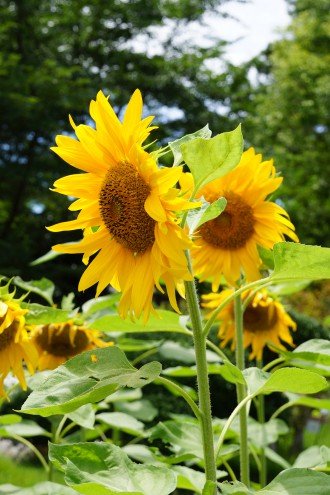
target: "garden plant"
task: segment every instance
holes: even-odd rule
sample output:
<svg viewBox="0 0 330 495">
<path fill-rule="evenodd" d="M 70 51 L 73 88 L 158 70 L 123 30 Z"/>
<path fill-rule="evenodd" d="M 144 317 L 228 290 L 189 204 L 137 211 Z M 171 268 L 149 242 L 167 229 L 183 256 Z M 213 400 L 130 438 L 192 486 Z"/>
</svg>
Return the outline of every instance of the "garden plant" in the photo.
<svg viewBox="0 0 330 495">
<path fill-rule="evenodd" d="M 72 220 L 46 227 L 53 232 L 82 231 L 78 241 L 58 244 L 38 262 L 60 263 L 62 254 L 81 254 L 85 268 L 77 289 L 82 292 L 96 285 L 96 297 L 75 308 L 73 293 L 63 297 L 61 304 L 54 304 L 54 284 L 48 279 L 24 281 L 18 277 L 0 279 L 0 398 L 2 407 L 8 406 L 18 388 L 30 392 L 21 408 L 0 416 L 0 435 L 26 444 L 41 463 L 48 479 L 26 488 L 7 483 L 0 486 L 0 494 L 31 495 L 115 495 L 226 494 L 235 495 L 330 495 L 330 448 L 325 444 L 303 450 L 295 460 L 288 460 L 277 451 L 277 443 L 289 433 L 285 412 L 293 407 L 305 406 L 321 411 L 330 411 L 327 379 L 330 374 L 330 345 L 327 339 L 314 338 L 295 346 L 296 324 L 281 302 L 281 295 L 301 290 L 314 280 L 330 279 L 330 248 L 300 244 L 294 227 L 282 205 L 271 198 L 283 180 L 270 159 L 266 160 L 252 148 L 244 150 L 241 126 L 230 132 L 212 134 L 208 126 L 159 147 L 150 138 L 153 117 L 143 115 L 142 93 L 136 89 L 120 120 L 115 113 L 108 97 L 100 91 L 90 105 L 91 125 L 77 124 L 69 117 L 74 133 L 57 136 L 54 152 L 76 170 L 70 175 L 57 179 L 53 191 L 71 199 Z M 152 404 L 147 395 L 148 387 L 159 388 L 163 402 Z M 235 389 L 236 402 L 227 416 L 220 411 L 228 411 L 230 387 Z M 283 401 L 269 413 L 268 400 L 274 395 Z M 210 383 L 215 378 L 223 384 L 218 393 L 210 392 Z M 33 439 L 37 437 L 49 440 L 46 454 Z M 63 484 L 53 481 L 56 470 L 64 473 Z M 172 407 L 166 420 L 161 410 Z"/>
</svg>

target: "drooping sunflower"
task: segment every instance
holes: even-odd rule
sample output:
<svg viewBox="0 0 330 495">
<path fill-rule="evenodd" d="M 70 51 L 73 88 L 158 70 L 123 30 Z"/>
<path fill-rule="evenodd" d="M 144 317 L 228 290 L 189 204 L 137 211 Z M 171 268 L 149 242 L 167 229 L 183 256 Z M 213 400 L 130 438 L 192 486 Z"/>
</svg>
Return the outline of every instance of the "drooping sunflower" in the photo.
<svg viewBox="0 0 330 495">
<path fill-rule="evenodd" d="M 24 366 L 25 364 L 30 374 L 33 374 L 37 364 L 38 355 L 36 350 L 29 338 L 25 323 L 25 315 L 28 311 L 21 308 L 19 301 L 11 300 L 0 301 L 0 396 L 8 397 L 4 385 L 4 380 L 10 371 L 18 379 L 24 391 L 27 389 Z"/>
<path fill-rule="evenodd" d="M 143 149 L 142 144 L 154 127 L 148 127 L 153 117 L 142 119 L 142 97 L 137 89 L 128 104 L 122 123 L 118 119 L 107 98 L 100 92 L 90 105 L 90 113 L 96 124 L 96 130 L 84 124 L 76 126 L 70 118 L 78 140 L 68 136 L 57 136 L 55 152 L 71 165 L 85 172 L 59 179 L 54 184 L 56 192 L 78 198 L 68 209 L 81 211 L 76 219 L 58 224 L 48 229 L 55 232 L 66 230 L 83 229 L 83 238 L 78 244 L 53 246 L 54 250 L 65 253 L 83 253 L 83 261 L 88 265 L 81 278 L 78 289 L 84 290 L 97 283 L 96 295 L 100 294 L 109 284 L 122 293 L 118 312 L 124 319 L 129 312 L 132 319 L 141 317 L 142 312 L 146 323 L 150 312 L 154 312 L 152 301 L 154 286 L 164 293 L 160 283 L 160 278 L 165 284 L 172 307 L 179 312 L 176 300 L 175 289 L 180 289 L 182 280 L 192 280 L 184 251 L 190 247 L 191 241 L 179 225 L 177 211 L 195 207 L 197 203 L 190 203 L 178 196 L 179 190 L 174 187 L 182 173 L 182 168 L 159 169 L 154 157 Z M 89 258 L 95 256 L 89 264 Z"/>
<path fill-rule="evenodd" d="M 76 355 L 88 350 L 113 345 L 113 342 L 106 342 L 99 338 L 102 334 L 95 330 L 89 329 L 81 325 L 76 325 L 73 321 L 69 320 L 65 322 L 43 325 L 38 325 L 33 328 L 31 332 L 31 340 L 38 352 L 38 367 L 40 371 L 47 369 L 54 369 Z"/>
<path fill-rule="evenodd" d="M 200 276 L 200 280 L 212 279 L 212 291 L 218 291 L 222 274 L 229 285 L 235 286 L 243 271 L 247 280 L 252 281 L 260 278 L 260 272 L 261 260 L 258 252 L 257 245 L 271 250 L 274 244 L 285 240 L 285 235 L 294 241 L 298 241 L 294 228 L 285 210 L 277 204 L 265 199 L 279 187 L 283 179 L 277 176 L 272 160 L 262 162 L 262 157 L 251 148 L 244 153 L 238 166 L 224 176 L 209 183 L 199 191 L 199 196 L 203 196 L 210 204 L 221 197 L 226 197 L 227 205 L 224 211 L 216 218 L 207 222 L 201 226 L 196 234 L 195 246 L 192 251 L 194 273 Z M 182 189 L 187 190 L 192 179 L 188 174 L 181 182 Z"/>
<path fill-rule="evenodd" d="M 248 298 L 248 302 L 243 317 L 243 323 L 244 331 L 243 338 L 244 348 L 251 346 L 253 351 L 250 354 L 250 359 L 256 358 L 261 361 L 264 347 L 270 343 L 281 349 L 285 349 L 281 341 L 293 346 L 293 341 L 290 329 L 296 331 L 296 324 L 285 310 L 282 304 L 270 297 L 265 289 L 251 295 L 251 291 L 246 291 L 242 297 L 243 304 Z M 221 340 L 221 344 L 224 348 L 231 341 L 231 349 L 234 350 L 236 342 L 235 329 L 234 302 L 230 301 L 217 315 L 217 319 L 221 321 L 219 328 L 218 336 Z M 219 293 L 213 293 L 203 296 L 203 307 L 214 310 L 230 296 L 235 292 L 231 289 L 226 289 Z"/>
</svg>

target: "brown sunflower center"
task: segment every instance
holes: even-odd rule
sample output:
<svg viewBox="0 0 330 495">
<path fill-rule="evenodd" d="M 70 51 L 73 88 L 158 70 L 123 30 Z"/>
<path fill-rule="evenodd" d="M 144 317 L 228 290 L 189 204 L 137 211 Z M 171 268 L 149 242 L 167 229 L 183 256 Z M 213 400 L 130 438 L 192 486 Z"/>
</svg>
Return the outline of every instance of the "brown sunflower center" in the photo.
<svg viewBox="0 0 330 495">
<path fill-rule="evenodd" d="M 252 208 L 244 201 L 242 197 L 232 192 L 224 194 L 227 201 L 227 205 L 225 211 L 216 218 L 207 222 L 200 227 L 199 232 L 203 239 L 209 244 L 218 248 L 229 250 L 235 250 L 243 247 L 253 234 L 255 221 Z"/>
<path fill-rule="evenodd" d="M 251 303 L 246 309 L 244 313 L 244 328 L 250 332 L 255 333 L 270 330 L 277 323 L 278 317 L 277 311 L 274 305 L 270 304 L 265 306 L 259 305 L 255 307 Z"/>
<path fill-rule="evenodd" d="M 17 323 L 14 321 L 1 333 L 0 334 L 0 351 L 5 350 L 10 344 L 14 342 L 18 327 Z"/>
<path fill-rule="evenodd" d="M 45 351 L 55 356 L 67 357 L 76 355 L 86 350 L 88 343 L 88 337 L 83 330 L 77 330 L 73 339 L 70 339 L 70 335 L 73 330 L 71 325 L 68 323 L 61 327 L 53 325 L 46 325 L 41 327 L 37 336 L 36 339 L 37 344 Z"/>
<path fill-rule="evenodd" d="M 155 240 L 154 229 L 156 222 L 145 211 L 144 204 L 151 191 L 149 186 L 138 173 L 134 166 L 129 163 L 122 163 L 116 167 L 110 169 L 106 175 L 99 196 L 99 204 L 101 216 L 108 230 L 118 243 L 136 253 L 141 254 L 152 247 Z"/>
</svg>

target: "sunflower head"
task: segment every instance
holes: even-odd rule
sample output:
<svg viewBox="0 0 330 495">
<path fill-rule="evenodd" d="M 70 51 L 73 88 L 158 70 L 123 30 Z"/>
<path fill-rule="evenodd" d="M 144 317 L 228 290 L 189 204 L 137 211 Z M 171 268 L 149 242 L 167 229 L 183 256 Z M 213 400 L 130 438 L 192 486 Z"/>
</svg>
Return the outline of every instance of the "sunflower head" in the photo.
<svg viewBox="0 0 330 495">
<path fill-rule="evenodd" d="M 4 380 L 10 371 L 18 380 L 24 390 L 27 389 L 24 366 L 25 364 L 30 374 L 34 373 L 37 363 L 37 353 L 35 348 L 31 342 L 28 335 L 25 323 L 25 315 L 28 311 L 21 308 L 19 300 L 9 299 L 4 300 L 0 300 L 0 396 L 8 397 L 4 385 Z"/>
<path fill-rule="evenodd" d="M 266 290 L 262 290 L 255 293 L 251 291 L 246 291 L 242 298 L 243 302 L 247 301 L 247 305 L 243 316 L 244 338 L 243 336 L 244 348 L 251 346 L 252 350 L 250 354 L 250 359 L 262 360 L 263 348 L 270 343 L 281 349 L 285 349 L 282 342 L 294 346 L 290 329 L 296 331 L 296 324 L 291 318 L 285 310 L 282 304 L 269 296 Z M 218 334 L 221 341 L 221 345 L 226 346 L 230 341 L 232 350 L 234 350 L 236 345 L 234 304 L 232 300 L 219 313 L 217 317 L 220 322 Z M 219 294 L 213 293 L 203 296 L 203 306 L 214 310 L 235 292 L 230 289 L 225 289 Z"/>
<path fill-rule="evenodd" d="M 83 326 L 74 324 L 72 320 L 65 321 L 67 322 L 42 325 L 38 325 L 33 328 L 31 334 L 31 340 L 38 352 L 38 367 L 41 371 L 47 369 L 54 369 L 72 357 L 85 351 L 95 349 L 95 348 L 108 346 L 114 344 L 111 342 L 106 342 L 100 339 L 101 333 L 95 330 L 89 329 Z"/>
<path fill-rule="evenodd" d="M 250 149 L 243 153 L 240 163 L 227 174 L 209 183 L 199 191 L 199 195 L 204 197 L 210 204 L 222 196 L 227 200 L 227 205 L 224 211 L 217 217 L 205 223 L 198 229 L 194 246 L 192 252 L 194 273 L 200 276 L 200 280 L 212 279 L 212 291 L 217 291 L 223 275 L 229 285 L 235 286 L 243 273 L 248 281 L 257 280 L 260 276 L 259 269 L 262 263 L 258 251 L 258 245 L 267 249 L 272 249 L 274 244 L 285 240 L 285 235 L 293 240 L 298 241 L 292 225 L 285 210 L 275 203 L 267 200 L 268 196 L 278 189 L 282 181 L 281 177 L 276 177 L 276 172 L 272 160 L 262 161 L 261 155 L 255 154 L 254 149 Z M 182 190 L 189 191 L 189 179 L 192 183 L 192 177 L 188 175 L 181 183 Z"/>
<path fill-rule="evenodd" d="M 171 304 L 175 310 L 179 311 L 174 293 L 183 280 L 192 280 L 184 251 L 190 248 L 191 241 L 178 223 L 178 211 L 197 207 L 180 196 L 180 191 L 174 187 L 182 174 L 181 167 L 159 169 L 154 155 L 147 153 L 142 145 L 152 129 L 149 125 L 153 117 L 142 118 L 142 97 L 137 89 L 128 104 L 122 123 L 117 117 L 108 100 L 101 91 L 91 103 L 90 112 L 95 122 L 95 129 L 85 125 L 76 126 L 71 119 L 78 140 L 67 136 L 58 136 L 56 140 L 57 146 L 53 150 L 71 165 L 85 172 L 62 178 L 55 182 L 55 192 L 78 198 L 69 208 L 80 212 L 75 220 L 58 224 L 48 229 L 55 231 L 79 229 L 83 231 L 83 239 L 76 244 L 53 246 L 56 251 L 68 253 L 82 253 L 84 263 L 88 265 L 79 283 L 79 291 L 97 284 L 96 296 L 100 294 L 109 284 L 122 293 L 118 312 L 124 319 L 129 313 L 132 319 L 144 315 L 144 323 L 153 310 L 152 297 L 155 286 L 164 293 L 160 280 L 165 284 Z"/>
</svg>

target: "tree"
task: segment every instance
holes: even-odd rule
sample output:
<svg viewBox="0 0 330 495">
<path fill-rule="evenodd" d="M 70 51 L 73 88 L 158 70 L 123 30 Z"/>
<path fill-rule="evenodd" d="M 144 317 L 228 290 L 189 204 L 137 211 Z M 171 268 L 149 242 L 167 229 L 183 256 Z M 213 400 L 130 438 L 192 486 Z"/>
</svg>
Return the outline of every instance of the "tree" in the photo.
<svg viewBox="0 0 330 495">
<path fill-rule="evenodd" d="M 292 22 L 281 40 L 271 45 L 258 64 L 259 75 L 263 76 L 264 82 L 258 86 L 254 96 L 254 110 L 246 124 L 246 137 L 266 156 L 275 158 L 275 164 L 285 177 L 280 195 L 296 226 L 301 242 L 314 244 L 330 245 L 330 205 L 329 188 L 330 178 L 329 155 L 330 140 L 329 136 L 330 118 L 330 76 L 329 72 L 330 56 L 330 23 L 329 6 L 327 0 L 290 0 Z"/>
<path fill-rule="evenodd" d="M 218 132 L 229 129 L 228 118 L 216 112 L 215 108 L 228 97 L 223 76 L 213 74 L 204 62 L 221 57 L 224 44 L 219 41 L 207 48 L 199 48 L 192 42 L 180 44 L 180 35 L 190 27 L 190 23 L 201 20 L 206 11 L 214 11 L 227 0 L 179 1 L 134 0 L 129 3 L 105 0 L 14 0 L 7 2 L 0 0 L 1 25 L 0 30 L 1 91 L 0 110 L 2 117 L 0 167 L 3 179 L 0 184 L 1 273 L 7 275 L 18 274 L 22 276 L 36 278 L 44 272 L 45 267 L 30 269 L 28 263 L 49 250 L 52 244 L 69 240 L 68 236 L 49 234 L 44 227 L 66 218 L 67 201 L 50 193 L 49 189 L 57 178 L 70 173 L 68 166 L 48 150 L 57 133 L 71 132 L 67 117 L 71 112 L 76 122 L 85 122 L 88 118 L 88 103 L 100 89 L 111 96 L 112 103 L 119 114 L 136 87 L 141 88 L 149 113 L 160 113 L 167 122 L 167 132 L 172 138 L 196 130 L 207 122 Z M 71 260 L 54 266 L 48 265 L 48 275 L 70 288 L 72 276 L 76 280 L 75 267 Z M 160 130 L 156 137 L 161 140 L 166 136 Z M 163 33 L 164 42 L 159 42 L 159 32 Z"/>
</svg>

